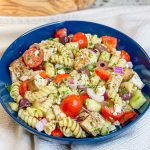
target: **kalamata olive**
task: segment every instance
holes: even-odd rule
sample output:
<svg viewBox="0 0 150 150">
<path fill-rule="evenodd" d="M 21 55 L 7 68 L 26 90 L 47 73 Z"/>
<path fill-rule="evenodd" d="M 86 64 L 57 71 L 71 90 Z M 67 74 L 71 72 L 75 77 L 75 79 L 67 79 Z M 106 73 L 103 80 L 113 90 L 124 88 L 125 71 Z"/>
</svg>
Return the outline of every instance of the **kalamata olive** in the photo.
<svg viewBox="0 0 150 150">
<path fill-rule="evenodd" d="M 108 63 L 106 61 L 100 60 L 99 60 L 96 65 L 99 69 L 100 68 L 107 69 L 108 67 Z"/>
<path fill-rule="evenodd" d="M 96 49 L 91 50 L 95 53 L 97 53 L 99 51 Z"/>
<path fill-rule="evenodd" d="M 24 109 L 31 106 L 31 105 L 28 99 L 23 98 L 23 100 L 22 98 L 19 102 L 19 109 Z"/>
<path fill-rule="evenodd" d="M 106 50 L 108 49 L 101 44 L 97 43 L 95 44 L 93 49 L 96 49 L 101 52 L 104 51 L 108 51 Z"/>
<path fill-rule="evenodd" d="M 90 71 L 89 70 L 84 68 L 81 68 L 77 71 L 80 73 L 86 74 L 88 77 L 90 75 Z"/>
<path fill-rule="evenodd" d="M 65 37 L 60 37 L 59 39 L 60 43 L 62 43 L 64 45 L 69 42 L 69 37 L 67 36 L 63 36 Z"/>
<path fill-rule="evenodd" d="M 132 96 L 132 94 L 128 92 L 127 93 L 121 94 L 120 95 L 123 100 L 130 100 Z"/>
<path fill-rule="evenodd" d="M 40 46 L 37 44 L 36 43 L 32 44 L 29 48 L 37 48 L 35 49 L 40 50 Z"/>
</svg>

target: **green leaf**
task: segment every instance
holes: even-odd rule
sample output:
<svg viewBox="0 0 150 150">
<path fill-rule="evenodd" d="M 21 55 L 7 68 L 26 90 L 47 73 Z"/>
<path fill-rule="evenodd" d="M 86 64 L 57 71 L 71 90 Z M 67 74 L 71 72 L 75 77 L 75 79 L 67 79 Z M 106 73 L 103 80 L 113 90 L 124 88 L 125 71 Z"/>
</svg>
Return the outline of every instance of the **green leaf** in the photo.
<svg viewBox="0 0 150 150">
<path fill-rule="evenodd" d="M 9 92 L 10 92 L 12 87 L 11 86 L 11 85 L 6 84 L 5 86 L 8 91 Z"/>
</svg>

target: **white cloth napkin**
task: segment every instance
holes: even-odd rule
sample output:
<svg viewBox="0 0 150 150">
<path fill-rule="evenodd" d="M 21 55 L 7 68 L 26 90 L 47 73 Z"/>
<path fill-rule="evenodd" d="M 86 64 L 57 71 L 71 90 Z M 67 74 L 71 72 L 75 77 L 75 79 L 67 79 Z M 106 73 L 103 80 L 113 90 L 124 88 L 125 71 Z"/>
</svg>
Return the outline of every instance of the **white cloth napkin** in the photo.
<svg viewBox="0 0 150 150">
<path fill-rule="evenodd" d="M 20 35 L 26 31 L 34 27 L 47 23 L 56 21 L 69 20 L 84 20 L 91 21 L 107 25 L 115 28 L 125 33 L 134 39 L 150 54 L 150 19 L 150 6 L 140 6 L 132 7 L 127 6 L 125 7 L 101 8 L 93 9 L 53 16 L 43 17 L 0 17 L 0 53 L 6 49 L 10 43 Z M 113 139 L 106 142 L 94 144 L 88 143 L 83 144 L 61 145 L 54 142 L 50 142 L 43 140 L 36 136 L 32 135 L 26 131 L 12 120 L 3 109 L 0 105 L 0 149 L 3 150 L 56 150 L 92 150 L 117 150 L 150 150 L 150 108 L 146 113 L 135 125 L 119 136 Z"/>
</svg>

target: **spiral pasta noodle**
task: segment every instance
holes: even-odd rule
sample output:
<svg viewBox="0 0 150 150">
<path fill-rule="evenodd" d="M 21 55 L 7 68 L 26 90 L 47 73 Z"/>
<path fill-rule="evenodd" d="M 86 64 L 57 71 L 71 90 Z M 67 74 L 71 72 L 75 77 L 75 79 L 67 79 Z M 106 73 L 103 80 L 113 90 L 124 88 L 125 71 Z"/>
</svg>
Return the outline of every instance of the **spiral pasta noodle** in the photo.
<svg viewBox="0 0 150 150">
<path fill-rule="evenodd" d="M 49 122 L 44 126 L 44 130 L 46 134 L 50 135 L 52 131 L 56 128 L 56 121 L 52 120 L 54 121 Z"/>
<path fill-rule="evenodd" d="M 18 113 L 18 116 L 26 123 L 33 128 L 35 128 L 36 125 L 38 121 L 38 119 L 29 115 L 25 110 L 21 109 L 20 109 Z"/>
<path fill-rule="evenodd" d="M 66 127 L 70 128 L 71 132 L 72 130 L 73 136 L 75 136 L 77 138 L 81 138 L 86 137 L 86 134 L 85 133 L 77 122 L 69 117 L 64 117 L 63 119 L 59 121 L 59 126 L 62 127 Z"/>
<path fill-rule="evenodd" d="M 46 112 L 45 116 L 48 121 L 54 120 L 56 118 L 54 113 L 52 109 L 53 108 L 48 108 L 50 109 Z"/>
<path fill-rule="evenodd" d="M 44 97 L 46 97 L 50 94 L 53 93 L 57 93 L 57 89 L 53 84 L 49 84 L 49 85 L 42 88 L 38 91 L 36 92 L 27 91 L 25 94 L 25 98 L 26 98 L 31 102 L 37 101 Z"/>
<path fill-rule="evenodd" d="M 21 84 L 21 82 L 19 81 L 17 81 L 13 83 L 11 87 L 10 95 L 18 104 L 19 102 L 22 98 L 22 97 L 19 92 L 19 88 Z"/>
<path fill-rule="evenodd" d="M 72 56 L 72 52 L 68 49 L 62 44 L 56 41 L 50 40 L 47 41 L 47 45 L 48 45 L 52 48 L 58 49 L 57 50 L 60 54 L 66 56 L 70 56 L 68 57 Z"/>
<path fill-rule="evenodd" d="M 73 66 L 73 64 L 74 60 L 68 57 L 64 57 L 60 55 L 55 54 L 50 57 L 50 61 L 51 63 L 55 63 L 62 64 L 66 66 Z"/>
<path fill-rule="evenodd" d="M 26 110 L 28 114 L 29 112 L 29 115 L 33 117 L 40 118 L 44 117 L 44 116 L 43 112 L 39 109 L 34 108 L 32 107 L 28 107 Z"/>
<path fill-rule="evenodd" d="M 77 42 L 69 42 L 71 43 L 66 43 L 65 46 L 68 50 L 71 50 L 75 57 L 76 55 L 79 51 L 79 47 Z"/>
<path fill-rule="evenodd" d="M 73 134 L 70 128 L 64 127 L 60 127 L 60 129 L 62 132 L 66 137 L 70 137 L 74 135 Z"/>
</svg>

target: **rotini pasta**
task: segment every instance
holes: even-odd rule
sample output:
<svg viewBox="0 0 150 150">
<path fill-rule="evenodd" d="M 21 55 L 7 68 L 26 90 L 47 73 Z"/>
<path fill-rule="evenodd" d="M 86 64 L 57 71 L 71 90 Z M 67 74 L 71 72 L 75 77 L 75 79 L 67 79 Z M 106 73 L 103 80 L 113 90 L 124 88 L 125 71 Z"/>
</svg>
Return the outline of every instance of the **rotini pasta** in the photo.
<svg viewBox="0 0 150 150">
<path fill-rule="evenodd" d="M 25 110 L 21 109 L 18 111 L 18 116 L 26 123 L 30 126 L 34 128 L 35 128 L 36 125 L 38 121 L 38 119 L 36 119 L 36 118 L 29 115 Z"/>
<path fill-rule="evenodd" d="M 56 63 L 65 65 L 66 66 L 71 66 L 69 67 L 73 66 L 74 62 L 74 60 L 68 57 L 63 56 L 55 54 L 50 57 L 50 61 L 51 63 L 55 63 L 56 65 Z"/>
<path fill-rule="evenodd" d="M 77 122 L 73 120 L 69 117 L 67 117 L 63 118 L 63 119 L 59 121 L 59 126 L 62 127 L 66 127 L 70 128 L 71 132 L 72 130 L 73 136 L 75 136 L 77 138 L 82 138 L 86 137 L 86 134 L 85 133 Z"/>
<path fill-rule="evenodd" d="M 52 120 L 52 121 L 47 123 L 44 127 L 44 130 L 46 134 L 50 135 L 52 131 L 56 128 L 56 121 Z"/>
<path fill-rule="evenodd" d="M 21 82 L 19 81 L 17 81 L 13 83 L 11 87 L 10 96 L 18 103 L 22 97 L 21 96 L 19 93 L 19 87 L 21 84 Z"/>
<path fill-rule="evenodd" d="M 25 98 L 27 98 L 30 102 L 39 101 L 40 101 L 41 98 L 46 97 L 50 94 L 55 93 L 57 93 L 57 89 L 54 84 L 49 84 L 49 85 L 40 89 L 39 91 L 35 92 L 27 91 L 25 94 Z"/>
</svg>

